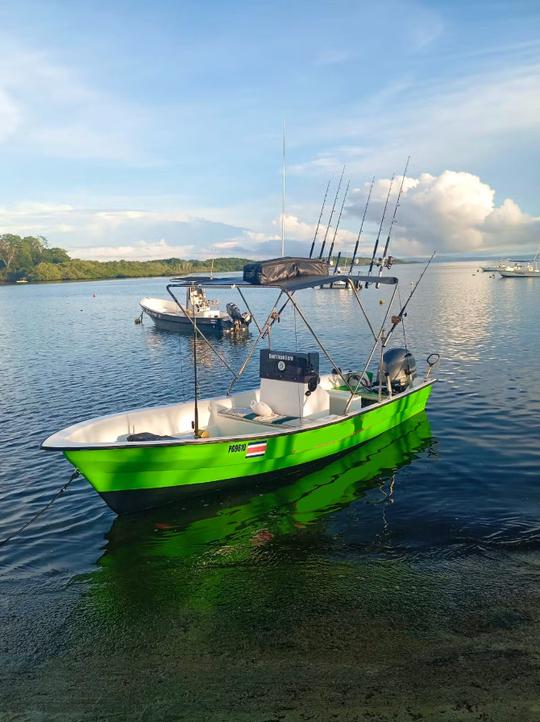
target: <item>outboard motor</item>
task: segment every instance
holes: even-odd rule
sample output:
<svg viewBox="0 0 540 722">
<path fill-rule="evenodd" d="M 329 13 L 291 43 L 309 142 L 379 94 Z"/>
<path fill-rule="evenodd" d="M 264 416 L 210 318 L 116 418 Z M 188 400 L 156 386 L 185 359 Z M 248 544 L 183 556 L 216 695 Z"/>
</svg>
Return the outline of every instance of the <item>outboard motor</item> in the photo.
<svg viewBox="0 0 540 722">
<path fill-rule="evenodd" d="M 402 392 L 408 387 L 416 376 L 416 362 L 412 354 L 406 348 L 393 348 L 386 351 L 383 356 L 380 383 L 383 387 L 387 387 L 389 381 L 393 392 Z"/>
<path fill-rule="evenodd" d="M 226 303 L 226 310 L 229 315 L 233 321 L 237 321 L 242 322 L 244 321 L 242 313 L 237 305 L 232 302 Z"/>
</svg>

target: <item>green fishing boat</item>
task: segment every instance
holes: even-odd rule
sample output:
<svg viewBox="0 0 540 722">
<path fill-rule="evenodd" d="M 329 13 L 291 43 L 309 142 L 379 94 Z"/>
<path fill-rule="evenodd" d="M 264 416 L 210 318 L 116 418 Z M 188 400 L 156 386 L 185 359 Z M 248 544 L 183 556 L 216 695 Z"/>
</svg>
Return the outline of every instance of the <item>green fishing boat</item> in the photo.
<svg viewBox="0 0 540 722">
<path fill-rule="evenodd" d="M 245 486 L 201 497 L 193 497 L 190 504 L 164 507 L 133 517 L 118 516 L 107 536 L 108 544 L 102 563 L 107 564 L 112 556 L 122 569 L 130 568 L 126 556 L 133 556 L 133 544 L 144 540 L 139 551 L 139 558 L 158 556 L 179 559 L 199 556 L 210 550 L 219 552 L 224 546 L 236 558 L 273 538 L 291 535 L 317 524 L 328 515 L 348 506 L 376 488 L 381 489 L 381 501 L 392 502 L 394 473 L 410 463 L 432 443 L 428 418 L 424 412 L 315 470 L 287 483 L 259 483 L 249 488 Z M 384 489 L 388 481 L 389 491 Z"/>
<path fill-rule="evenodd" d="M 398 278 L 342 275 L 367 322 L 374 339 L 362 366 L 349 372 L 342 370 L 311 326 L 296 298 L 301 290 L 319 288 L 332 281 L 327 264 L 314 260 L 281 258 L 245 267 L 243 279 L 188 277 L 169 284 L 166 289 L 181 309 L 175 290 L 192 286 L 237 289 L 249 310 L 244 292 L 250 289 L 277 289 L 279 294 L 264 323 L 255 320 L 259 333 L 239 371 L 235 371 L 198 327 L 196 318 L 191 320 L 195 340 L 204 342 L 234 376 L 226 394 L 207 399 L 198 399 L 196 372 L 194 400 L 167 406 L 131 410 L 79 423 L 49 437 L 42 445 L 47 450 L 61 450 L 116 513 L 137 511 L 172 502 L 189 493 L 201 493 L 230 484 L 250 484 L 256 479 L 304 474 L 315 465 L 322 465 L 398 425 L 424 410 L 434 381 L 430 373 L 439 356 L 429 356 L 423 378 L 418 377 L 415 360 L 408 348 L 388 346 L 395 328 L 401 323 L 417 284 L 397 314 L 390 317 L 390 330 L 385 330 L 396 293 Z M 301 352 L 260 348 L 260 386 L 246 391 L 233 392 L 234 385 L 241 377 L 261 341 L 270 338 L 270 330 L 289 304 L 297 312 L 332 369 L 330 373 L 319 374 L 319 351 Z M 376 331 L 370 323 L 360 298 L 361 288 L 386 284 L 394 289 L 380 328 Z M 195 373 L 197 369 L 197 343 L 193 344 Z"/>
</svg>

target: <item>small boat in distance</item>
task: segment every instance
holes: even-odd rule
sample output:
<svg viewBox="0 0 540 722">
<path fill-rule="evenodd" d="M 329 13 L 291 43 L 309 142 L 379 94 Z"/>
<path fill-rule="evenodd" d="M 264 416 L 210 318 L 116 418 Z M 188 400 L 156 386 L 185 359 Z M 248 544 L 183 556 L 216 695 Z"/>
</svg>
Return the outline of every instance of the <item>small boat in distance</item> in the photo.
<svg viewBox="0 0 540 722">
<path fill-rule="evenodd" d="M 512 267 L 508 267 L 498 270 L 502 277 L 540 277 L 540 269 L 538 260 L 540 253 L 540 249 L 531 261 L 514 261 Z"/>
<path fill-rule="evenodd" d="M 503 270 L 511 270 L 517 264 L 521 263 L 521 261 L 515 261 L 508 259 L 503 259 L 497 262 L 486 266 L 483 266 L 479 269 L 483 272 L 488 272 L 495 273 L 499 272 Z"/>
<path fill-rule="evenodd" d="M 203 288 L 197 285 L 189 285 L 186 291 L 186 302 L 183 308 L 177 301 L 145 297 L 139 303 L 144 312 L 152 319 L 157 328 L 169 331 L 183 331 L 191 333 L 194 320 L 202 333 L 225 334 L 247 334 L 252 315 L 248 312 L 242 312 L 235 303 L 227 303 L 225 312 L 221 311 L 217 300 L 208 299 Z"/>
</svg>

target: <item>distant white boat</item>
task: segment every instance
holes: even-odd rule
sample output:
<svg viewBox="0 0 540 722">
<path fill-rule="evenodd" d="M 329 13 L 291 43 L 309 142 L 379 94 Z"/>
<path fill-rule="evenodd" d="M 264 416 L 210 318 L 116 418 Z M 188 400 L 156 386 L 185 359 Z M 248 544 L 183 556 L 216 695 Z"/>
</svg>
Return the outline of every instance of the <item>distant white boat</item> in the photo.
<svg viewBox="0 0 540 722">
<path fill-rule="evenodd" d="M 514 266 L 503 268 L 498 271 L 502 277 L 540 277 L 540 269 L 538 259 L 540 252 L 540 250 L 533 259 L 532 261 L 513 262 Z"/>
<path fill-rule="evenodd" d="M 540 277 L 540 269 L 537 263 L 526 263 L 519 266 L 509 269 L 501 270 L 499 272 L 502 277 Z"/>
<path fill-rule="evenodd" d="M 25 284 L 29 282 L 26 278 L 24 278 L 16 280 L 16 284 Z"/>
<path fill-rule="evenodd" d="M 500 272 L 503 270 L 509 270 L 513 268 L 517 264 L 522 263 L 519 261 L 513 261 L 508 259 L 504 259 L 500 261 L 491 265 L 486 266 L 482 266 L 481 269 L 484 272 Z"/>
</svg>

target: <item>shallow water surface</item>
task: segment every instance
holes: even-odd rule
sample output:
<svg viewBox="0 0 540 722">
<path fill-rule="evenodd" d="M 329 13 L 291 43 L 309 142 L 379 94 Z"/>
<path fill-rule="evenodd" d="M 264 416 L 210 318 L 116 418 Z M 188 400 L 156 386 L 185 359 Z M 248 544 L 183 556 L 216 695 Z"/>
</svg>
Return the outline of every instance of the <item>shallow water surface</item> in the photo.
<svg viewBox="0 0 540 722">
<path fill-rule="evenodd" d="M 539 367 L 540 337 L 537 321 L 540 285 L 535 279 L 494 279 L 467 263 L 433 265 L 413 300 L 404 330 L 421 369 L 433 350 L 443 355 L 427 412 L 334 462 L 290 482 L 230 490 L 134 516 L 117 518 L 81 478 L 20 536 L 0 547 L 1 624 L 0 719 L 347 720 L 540 720 L 539 670 L 540 516 L 540 391 L 535 381 Z M 0 287 L 0 538 L 6 538 L 42 507 L 70 476 L 71 468 L 61 456 L 38 449 L 49 433 L 86 418 L 133 407 L 171 403 L 192 397 L 192 339 L 155 330 L 149 320 L 135 326 L 139 297 L 164 294 L 165 279 L 130 280 Z M 299 301 L 340 366 L 358 368 L 370 339 L 351 293 L 335 289 L 298 293 Z M 273 329 L 273 348 L 317 350 L 300 318 L 289 312 Z M 199 344 L 201 396 L 225 391 L 229 373 Z M 235 367 L 241 365 L 249 342 L 222 339 L 218 348 Z M 361 292 L 367 308 L 377 319 L 386 312 L 387 289 Z M 403 299 L 422 267 L 396 266 Z M 249 295 L 258 314 L 271 307 L 276 291 L 262 291 Z M 240 384 L 247 388 L 257 380 L 256 359 Z M 230 291 L 218 291 L 221 301 L 237 300 Z"/>
</svg>

